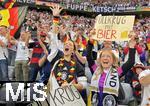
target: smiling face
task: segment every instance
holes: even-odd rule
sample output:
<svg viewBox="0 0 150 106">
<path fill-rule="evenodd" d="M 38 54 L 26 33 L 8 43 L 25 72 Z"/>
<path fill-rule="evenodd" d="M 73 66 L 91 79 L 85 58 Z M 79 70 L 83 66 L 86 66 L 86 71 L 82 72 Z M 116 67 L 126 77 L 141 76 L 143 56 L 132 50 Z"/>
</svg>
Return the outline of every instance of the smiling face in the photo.
<svg viewBox="0 0 150 106">
<path fill-rule="evenodd" d="M 74 50 L 74 45 L 72 41 L 67 41 L 64 45 L 64 50 L 63 48 L 64 54 L 65 56 L 69 55 L 73 55 L 72 54 Z"/>
<path fill-rule="evenodd" d="M 108 69 L 112 66 L 114 62 L 114 58 L 115 58 L 113 55 L 112 51 L 110 50 L 106 50 L 102 51 L 101 55 L 100 53 L 99 61 L 101 65 L 103 68 L 104 69 Z"/>
<path fill-rule="evenodd" d="M 0 34 L 4 36 L 5 36 L 5 35 L 7 32 L 7 27 L 3 26 L 0 26 Z"/>
</svg>

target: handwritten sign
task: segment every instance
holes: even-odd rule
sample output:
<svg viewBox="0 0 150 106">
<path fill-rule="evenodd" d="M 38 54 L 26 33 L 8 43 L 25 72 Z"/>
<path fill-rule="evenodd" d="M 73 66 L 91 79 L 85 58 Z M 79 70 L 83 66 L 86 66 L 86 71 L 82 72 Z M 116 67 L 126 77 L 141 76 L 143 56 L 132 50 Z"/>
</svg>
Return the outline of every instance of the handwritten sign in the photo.
<svg viewBox="0 0 150 106">
<path fill-rule="evenodd" d="M 36 101 L 29 105 L 27 106 L 39 106 L 40 103 L 40 106 L 86 106 L 79 92 L 73 85 L 69 85 L 65 87 L 64 88 L 60 87 L 59 86 L 54 75 L 51 75 L 50 80 L 50 89 L 47 95 L 47 96 L 44 101 Z"/>
<path fill-rule="evenodd" d="M 134 22 L 135 16 L 104 16 L 98 15 L 96 18 L 95 28 L 96 30 L 96 35 L 93 36 L 93 39 L 100 40 L 116 41 L 127 41 L 129 40 L 128 35 L 131 30 L 132 30 Z"/>
</svg>

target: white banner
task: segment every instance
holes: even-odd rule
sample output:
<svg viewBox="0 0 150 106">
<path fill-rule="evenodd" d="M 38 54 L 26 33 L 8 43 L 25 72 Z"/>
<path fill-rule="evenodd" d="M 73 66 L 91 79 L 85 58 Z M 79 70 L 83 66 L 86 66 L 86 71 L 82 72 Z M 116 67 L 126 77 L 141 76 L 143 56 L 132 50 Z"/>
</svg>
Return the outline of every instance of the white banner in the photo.
<svg viewBox="0 0 150 106">
<path fill-rule="evenodd" d="M 59 86 L 54 75 L 51 74 L 50 81 L 50 89 L 47 95 L 47 99 L 46 97 L 45 101 L 37 101 L 29 105 L 30 106 L 40 106 L 38 105 L 43 106 L 86 106 L 79 92 L 73 85 L 69 85 L 65 87 L 64 88 L 60 87 Z"/>
</svg>

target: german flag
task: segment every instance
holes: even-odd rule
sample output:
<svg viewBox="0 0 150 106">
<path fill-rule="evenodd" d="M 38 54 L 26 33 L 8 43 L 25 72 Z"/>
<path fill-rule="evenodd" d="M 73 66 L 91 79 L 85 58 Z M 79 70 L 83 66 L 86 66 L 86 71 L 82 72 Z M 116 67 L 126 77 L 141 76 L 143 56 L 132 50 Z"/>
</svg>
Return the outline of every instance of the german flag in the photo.
<svg viewBox="0 0 150 106">
<path fill-rule="evenodd" d="M 1 3 L 2 1 L 2 7 L 6 9 L 12 8 L 14 4 L 16 1 L 17 0 L 0 0 Z"/>
<path fill-rule="evenodd" d="M 13 7 L 13 6 L 16 1 L 17 0 L 4 0 L 2 4 L 4 8 L 8 9 Z"/>
<path fill-rule="evenodd" d="M 25 16 L 26 16 L 27 10 L 28 7 L 26 6 L 22 6 L 24 7 L 18 7 L 7 9 L 1 10 L 0 13 L 0 25 L 4 25 L 5 26 L 10 27 L 11 31 L 10 29 L 10 35 L 13 36 L 14 36 L 18 29 L 21 25 L 24 20 Z"/>
<path fill-rule="evenodd" d="M 54 16 L 53 19 L 53 24 L 55 25 L 59 25 L 60 23 L 60 17 Z"/>
</svg>

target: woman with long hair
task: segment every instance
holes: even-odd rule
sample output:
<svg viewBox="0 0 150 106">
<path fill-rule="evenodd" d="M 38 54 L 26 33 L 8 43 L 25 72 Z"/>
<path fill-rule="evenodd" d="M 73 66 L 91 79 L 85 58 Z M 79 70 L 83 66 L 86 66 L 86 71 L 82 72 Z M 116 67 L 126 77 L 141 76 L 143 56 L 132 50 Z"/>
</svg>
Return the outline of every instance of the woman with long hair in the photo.
<svg viewBox="0 0 150 106">
<path fill-rule="evenodd" d="M 97 60 L 97 64 L 95 64 L 95 60 L 93 60 L 92 49 L 93 47 L 92 40 L 89 40 L 87 50 L 87 57 L 88 63 L 90 68 L 94 73 L 91 80 L 90 89 L 90 94 L 88 100 L 88 106 L 117 106 L 119 92 L 120 84 L 119 77 L 120 77 L 126 74 L 126 72 L 130 70 L 134 64 L 135 58 L 135 51 L 134 47 L 136 43 L 137 42 L 133 42 L 129 41 L 129 57 L 127 61 L 120 67 L 118 65 L 118 59 L 116 56 L 114 51 L 110 48 L 105 48 L 100 51 Z"/>
</svg>

